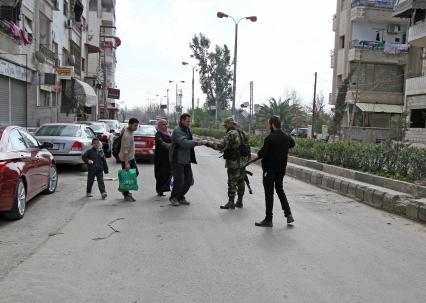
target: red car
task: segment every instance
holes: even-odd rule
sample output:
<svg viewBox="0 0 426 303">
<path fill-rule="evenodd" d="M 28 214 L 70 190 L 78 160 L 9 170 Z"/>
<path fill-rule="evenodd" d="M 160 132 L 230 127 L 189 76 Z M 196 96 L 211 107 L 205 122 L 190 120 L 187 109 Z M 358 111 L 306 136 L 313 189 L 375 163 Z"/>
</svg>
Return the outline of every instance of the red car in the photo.
<svg viewBox="0 0 426 303">
<path fill-rule="evenodd" d="M 25 129 L 15 126 L 0 126 L 0 212 L 5 212 L 6 216 L 12 219 L 20 219 L 24 216 L 26 208 L 26 203 L 40 193 L 52 194 L 56 191 L 58 176 L 54 158 L 47 148 L 53 148 L 49 142 L 42 145 L 30 134 Z"/>
<path fill-rule="evenodd" d="M 155 142 L 156 128 L 150 125 L 140 125 L 138 129 L 134 132 L 135 150 L 135 158 L 137 159 L 150 160 L 154 160 L 155 146 Z"/>
</svg>

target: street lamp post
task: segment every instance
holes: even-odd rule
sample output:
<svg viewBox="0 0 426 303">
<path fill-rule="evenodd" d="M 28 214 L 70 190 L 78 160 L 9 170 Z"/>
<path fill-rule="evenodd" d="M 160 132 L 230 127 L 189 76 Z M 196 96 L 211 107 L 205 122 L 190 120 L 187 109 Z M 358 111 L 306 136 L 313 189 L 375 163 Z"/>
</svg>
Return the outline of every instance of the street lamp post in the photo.
<svg viewBox="0 0 426 303">
<path fill-rule="evenodd" d="M 25 127 L 28 128 L 28 54 L 16 53 L 0 53 L 0 55 L 8 55 L 21 56 L 25 56 L 25 83 L 26 87 L 25 92 L 25 103 L 26 101 L 25 110 L 25 116 L 26 114 L 25 121 Z M 10 115 L 10 123 L 12 118 Z"/>
<path fill-rule="evenodd" d="M 184 83 L 186 82 L 182 80 L 178 81 L 173 80 L 169 80 L 169 83 L 175 83 L 176 85 L 176 108 L 178 105 L 178 83 Z"/>
<path fill-rule="evenodd" d="M 195 120 L 195 106 L 194 91 L 195 79 L 194 81 L 195 74 L 195 70 L 196 66 L 194 65 L 192 65 L 186 62 L 182 62 L 182 65 L 190 65 L 192 68 L 192 112 L 194 122 Z"/>
<path fill-rule="evenodd" d="M 235 116 L 236 91 L 237 68 L 237 60 L 238 40 L 238 25 L 240 21 L 245 20 L 249 20 L 252 22 L 256 22 L 257 20 L 257 16 L 253 16 L 245 17 L 242 18 L 237 21 L 236 19 L 229 15 L 222 12 L 218 12 L 217 15 L 218 18 L 230 18 L 234 21 L 235 25 L 235 29 L 234 60 L 234 66 L 233 85 L 233 89 L 232 110 L 232 115 Z"/>
</svg>

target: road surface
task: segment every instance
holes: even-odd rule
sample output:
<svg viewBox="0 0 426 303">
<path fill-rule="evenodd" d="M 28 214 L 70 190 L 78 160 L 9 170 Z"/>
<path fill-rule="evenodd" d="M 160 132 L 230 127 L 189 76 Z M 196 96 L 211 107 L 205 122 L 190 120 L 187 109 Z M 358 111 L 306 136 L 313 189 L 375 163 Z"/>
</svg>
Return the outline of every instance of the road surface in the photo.
<svg viewBox="0 0 426 303">
<path fill-rule="evenodd" d="M 140 164 L 142 189 L 136 195 L 137 203 L 122 202 L 115 181 L 107 181 L 109 199 L 102 202 L 97 191 L 94 199 L 85 199 L 85 175 L 70 168 L 62 172 L 58 191 L 55 195 L 38 197 L 31 205 L 22 221 L 10 222 L 0 219 L 0 302 L 174 302 L 275 302 L 305 302 L 426 303 L 426 226 L 372 208 L 345 197 L 312 186 L 287 177 L 285 187 L 296 221 L 294 227 L 287 227 L 279 205 L 275 205 L 274 227 L 270 229 L 255 227 L 254 222 L 264 218 L 263 189 L 261 185 L 261 169 L 257 166 L 250 167 L 255 176 L 251 180 L 255 194 L 246 196 L 245 209 L 228 211 L 218 209 L 226 200 L 226 174 L 223 161 L 215 151 L 203 148 L 197 150 L 199 165 L 194 166 L 195 184 L 186 198 L 192 202 L 191 206 L 170 207 L 167 198 L 157 198 L 154 193 L 153 164 Z M 111 161 L 111 175 L 116 176 L 118 166 Z"/>
</svg>

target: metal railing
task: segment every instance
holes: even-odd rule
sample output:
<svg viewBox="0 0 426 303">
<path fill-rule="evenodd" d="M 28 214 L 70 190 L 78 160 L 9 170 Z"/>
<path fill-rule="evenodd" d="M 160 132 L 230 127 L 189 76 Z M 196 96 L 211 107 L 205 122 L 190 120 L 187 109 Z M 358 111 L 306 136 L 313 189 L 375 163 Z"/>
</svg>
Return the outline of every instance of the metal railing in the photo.
<svg viewBox="0 0 426 303">
<path fill-rule="evenodd" d="M 57 59 L 57 55 L 51 50 L 49 48 L 42 44 L 40 44 L 39 49 L 42 54 L 48 59 L 52 61 L 53 63 Z"/>
<path fill-rule="evenodd" d="M 396 0 L 352 0 L 352 7 L 361 6 L 373 7 L 380 8 L 386 8 L 393 9 L 393 8 L 395 4 Z"/>
</svg>

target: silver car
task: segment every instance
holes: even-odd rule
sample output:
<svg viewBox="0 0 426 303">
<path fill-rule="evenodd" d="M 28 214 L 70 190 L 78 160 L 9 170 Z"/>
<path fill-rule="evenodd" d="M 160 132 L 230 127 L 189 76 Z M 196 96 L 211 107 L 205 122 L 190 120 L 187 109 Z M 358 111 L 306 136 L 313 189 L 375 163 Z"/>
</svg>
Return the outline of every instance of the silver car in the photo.
<svg viewBox="0 0 426 303">
<path fill-rule="evenodd" d="M 35 136 L 40 142 L 45 143 L 45 142 L 53 144 L 53 147 L 49 150 L 54 156 L 56 163 L 61 164 L 83 165 L 84 163 L 82 159 L 84 152 L 91 148 L 92 139 L 97 137 L 88 125 L 65 123 L 56 123 L 54 124 L 46 124 L 42 126 L 36 131 Z"/>
</svg>

